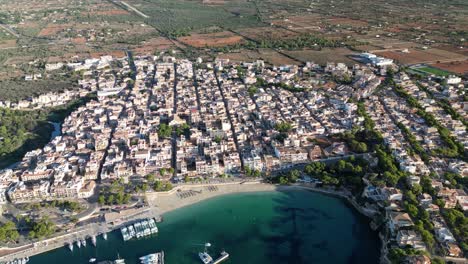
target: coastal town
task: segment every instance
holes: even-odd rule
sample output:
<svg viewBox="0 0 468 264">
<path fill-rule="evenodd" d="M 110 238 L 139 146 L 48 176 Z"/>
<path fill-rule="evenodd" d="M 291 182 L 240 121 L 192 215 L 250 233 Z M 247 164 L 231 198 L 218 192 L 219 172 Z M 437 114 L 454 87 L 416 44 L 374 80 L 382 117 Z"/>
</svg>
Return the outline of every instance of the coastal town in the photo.
<svg viewBox="0 0 468 264">
<path fill-rule="evenodd" d="M 197 195 L 196 187 L 215 194 L 225 184 L 242 184 L 248 182 L 258 182 L 323 190 L 346 198 L 360 211 L 372 219 L 371 226 L 378 231 L 382 242 L 381 263 L 440 263 L 444 260 L 465 264 L 468 251 L 467 225 L 468 197 L 466 191 L 468 136 L 467 132 L 468 106 L 465 93 L 468 81 L 457 76 L 416 75 L 411 69 L 400 67 L 391 60 L 363 52 L 353 66 L 331 61 L 325 67 L 310 61 L 303 65 L 267 65 L 261 60 L 239 63 L 224 59 L 192 61 L 169 54 L 134 56 L 128 51 L 126 57 L 105 56 L 72 63 L 63 62 L 44 65 L 51 72 L 65 68 L 80 75 L 79 89 L 50 93 L 15 102 L 1 101 L 0 107 L 13 110 L 32 110 L 65 105 L 83 97 L 93 97 L 66 116 L 60 126 L 60 133 L 42 148 L 30 151 L 16 164 L 0 171 L 0 201 L 4 206 L 3 217 L 14 224 L 23 227 L 25 220 L 47 224 L 51 231 L 39 236 L 14 237 L 5 246 L 13 248 L 50 239 L 66 230 L 84 229 L 91 226 L 82 237 L 93 236 L 121 227 L 125 222 L 158 217 L 159 194 L 177 193 L 178 200 Z M 3 261 L 32 255 L 30 251 L 18 250 L 0 257 Z M 74 242 L 67 239 L 52 244 L 57 247 Z M 22 220 L 13 215 L 24 215 Z"/>
</svg>

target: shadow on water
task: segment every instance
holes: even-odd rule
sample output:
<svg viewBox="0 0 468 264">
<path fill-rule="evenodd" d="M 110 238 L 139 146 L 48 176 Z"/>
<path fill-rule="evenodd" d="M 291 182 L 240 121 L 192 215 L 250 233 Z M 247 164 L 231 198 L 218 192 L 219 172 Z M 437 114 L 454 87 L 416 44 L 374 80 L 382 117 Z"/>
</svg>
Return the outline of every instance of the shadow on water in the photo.
<svg viewBox="0 0 468 264">
<path fill-rule="evenodd" d="M 235 194 L 218 197 L 197 204 L 173 211 L 164 215 L 165 221 L 158 225 L 161 233 L 151 238 L 123 242 L 119 231 L 111 233 L 108 241 L 98 241 L 98 250 L 84 249 L 71 253 L 64 248 L 31 259 L 31 264 L 54 263 L 46 260 L 59 260 L 71 264 L 85 263 L 91 257 L 97 256 L 98 260 L 114 259 L 118 251 L 126 260 L 126 264 L 139 263 L 138 257 L 161 250 L 165 251 L 167 264 L 190 264 L 200 263 L 198 252 L 202 251 L 204 243 L 209 242 L 213 244 L 208 251 L 215 259 L 224 248 L 231 256 L 223 264 L 241 263 L 246 264 L 287 263 L 312 263 L 316 264 L 327 263 L 358 263 L 363 264 L 378 263 L 378 240 L 376 234 L 372 232 L 363 218 L 337 198 L 302 190 L 287 191 L 283 189 L 276 192 L 266 192 Z"/>
<path fill-rule="evenodd" d="M 320 256 L 331 257 L 337 250 L 336 246 L 332 245 L 327 239 L 321 239 L 315 242 L 311 241 L 307 241 L 309 237 L 314 236 L 324 223 L 338 220 L 331 210 L 325 211 L 323 207 L 318 206 L 312 201 L 302 200 L 306 197 L 305 193 L 312 192 L 308 190 L 289 191 L 278 189 L 276 190 L 283 194 L 279 197 L 273 199 L 276 216 L 269 222 L 270 229 L 278 231 L 273 235 L 262 235 L 262 240 L 267 246 L 268 251 L 267 256 L 271 261 L 276 262 L 279 260 L 289 263 L 325 263 L 322 258 L 310 255 L 310 251 L 320 252 Z M 367 255 L 361 250 L 368 245 L 360 245 L 360 241 L 353 246 L 349 256 L 346 259 L 345 263 L 373 263 L 378 261 L 378 253 Z M 351 222 L 351 234 L 352 238 L 358 240 L 362 234 L 362 227 L 353 219 L 346 220 Z M 360 220 L 364 220 L 363 224 L 367 224 L 369 219 L 365 219 L 360 215 L 355 215 Z M 365 235 L 371 236 L 375 242 L 376 234 L 368 231 Z M 345 204 L 347 208 L 353 210 L 353 214 L 357 214 L 354 208 L 350 208 L 349 204 Z M 318 194 L 312 191 L 313 195 Z"/>
</svg>

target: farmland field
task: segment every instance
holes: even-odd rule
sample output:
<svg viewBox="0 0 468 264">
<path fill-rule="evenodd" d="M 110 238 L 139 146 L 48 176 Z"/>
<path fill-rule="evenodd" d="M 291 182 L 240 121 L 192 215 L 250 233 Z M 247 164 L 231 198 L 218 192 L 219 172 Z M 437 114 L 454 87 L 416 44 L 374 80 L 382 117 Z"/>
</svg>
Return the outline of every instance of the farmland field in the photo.
<svg viewBox="0 0 468 264">
<path fill-rule="evenodd" d="M 212 5 L 204 4 L 200 1 L 170 0 L 149 0 L 145 1 L 139 0 L 131 0 L 127 2 L 139 10 L 144 10 L 144 13 L 150 17 L 147 22 L 165 34 L 188 32 L 214 26 L 218 26 L 227 29 L 245 27 L 254 27 L 262 24 L 256 15 L 256 11 L 254 6 L 251 2 L 243 1 L 232 1 L 226 2 L 222 5 Z"/>
<path fill-rule="evenodd" d="M 393 59 L 400 63 L 405 64 L 410 64 L 433 63 L 437 63 L 447 61 L 454 61 L 466 58 L 466 57 L 460 54 L 444 50 L 434 48 L 427 50 L 409 49 L 409 53 L 404 53 L 400 51 L 383 51 L 375 52 L 377 55 Z"/>
<path fill-rule="evenodd" d="M 191 34 L 190 36 L 182 37 L 178 38 L 178 42 L 179 41 L 190 46 L 198 48 L 211 47 L 217 47 L 236 44 L 242 42 L 243 38 L 231 32 L 227 31 L 222 32 L 203 34 Z"/>
<path fill-rule="evenodd" d="M 346 48 L 338 48 L 332 49 L 328 48 L 324 48 L 320 51 L 316 50 L 305 50 L 289 51 L 285 51 L 285 53 L 294 58 L 304 61 L 309 61 L 317 63 L 321 65 L 326 65 L 327 62 L 342 62 L 351 65 L 355 64 L 357 62 L 347 57 L 355 53 Z"/>
</svg>

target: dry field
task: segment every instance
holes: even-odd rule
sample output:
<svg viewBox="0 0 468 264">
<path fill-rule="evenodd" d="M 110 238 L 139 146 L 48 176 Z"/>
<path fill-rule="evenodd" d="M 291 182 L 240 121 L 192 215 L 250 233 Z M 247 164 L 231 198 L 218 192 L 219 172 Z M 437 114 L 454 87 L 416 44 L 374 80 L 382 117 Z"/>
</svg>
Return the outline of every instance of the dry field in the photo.
<svg viewBox="0 0 468 264">
<path fill-rule="evenodd" d="M 86 12 L 82 12 L 82 15 L 99 16 L 112 16 L 125 15 L 129 15 L 129 12 L 125 10 L 121 9 L 113 9 L 109 10 L 99 10 Z"/>
<path fill-rule="evenodd" d="M 289 51 L 285 51 L 285 53 L 294 58 L 297 58 L 298 60 L 315 62 L 321 65 L 326 65 L 327 62 L 340 62 L 345 63 L 348 65 L 353 65 L 357 63 L 348 57 L 348 56 L 356 53 L 346 48 L 339 48 L 333 49 L 325 48 L 320 51 L 314 50 L 307 50 Z"/>
<path fill-rule="evenodd" d="M 157 38 L 152 38 L 145 41 L 140 45 L 134 48 L 134 53 L 137 55 L 153 54 L 156 51 L 167 50 L 175 48 L 174 44 L 168 39 L 163 37 L 155 37 Z"/>
<path fill-rule="evenodd" d="M 375 52 L 376 54 L 384 57 L 393 59 L 400 63 L 405 64 L 433 63 L 446 62 L 461 60 L 465 59 L 466 57 L 462 55 L 444 50 L 438 49 L 432 48 L 434 49 L 423 50 L 413 49 L 409 49 L 409 53 L 404 53 L 400 51 L 391 51 Z"/>
<path fill-rule="evenodd" d="M 292 31 L 281 28 L 267 27 L 260 27 L 258 28 L 244 28 L 236 30 L 239 34 L 249 39 L 252 39 L 256 41 L 266 40 L 285 39 L 292 38 L 298 35 L 298 34 Z"/>
<path fill-rule="evenodd" d="M 221 32 L 212 33 L 204 34 L 191 34 L 190 36 L 178 38 L 178 41 L 190 46 L 198 48 L 211 47 L 220 47 L 240 43 L 244 40 L 242 37 L 228 31 L 223 31 Z"/>
<path fill-rule="evenodd" d="M 466 43 L 464 43 L 462 47 L 454 47 L 449 45 L 439 46 L 436 48 L 443 50 L 451 52 L 460 54 L 464 56 L 468 56 L 468 42 Z"/>
<path fill-rule="evenodd" d="M 270 21 L 271 24 L 287 28 L 292 30 L 305 32 L 305 31 L 309 30 L 320 31 L 323 29 L 323 17 L 322 19 L 319 15 L 309 14 L 311 15 L 303 16 L 288 16 L 288 18 L 284 19 L 278 19 Z"/>
<path fill-rule="evenodd" d="M 338 17 L 333 17 L 335 18 L 330 18 L 325 20 L 328 24 L 345 26 L 356 27 L 366 27 L 369 25 L 368 22 L 360 20 L 346 18 Z"/>
<path fill-rule="evenodd" d="M 246 62 L 252 62 L 258 60 L 264 60 L 267 64 L 274 65 L 300 64 L 300 62 L 289 58 L 283 55 L 282 55 L 275 51 L 270 49 L 261 49 L 257 51 L 246 50 L 239 52 L 223 54 L 218 54 L 217 58 L 224 59 L 229 59 L 232 61 L 241 62 L 245 61 Z"/>
<path fill-rule="evenodd" d="M 378 38 L 374 37 L 371 38 L 367 37 L 362 38 L 362 37 L 358 40 L 369 43 L 369 45 L 377 47 L 377 48 L 370 51 L 375 51 L 385 49 L 399 49 L 414 48 L 421 47 L 421 45 L 413 42 L 395 39 L 396 38 L 382 37 Z"/>
<path fill-rule="evenodd" d="M 123 50 L 114 50 L 112 51 L 94 52 L 92 52 L 88 55 L 92 58 L 99 58 L 102 56 L 110 55 L 116 58 L 122 58 L 127 56 Z"/>
<path fill-rule="evenodd" d="M 459 74 L 468 74 L 468 61 L 456 61 L 458 62 L 442 63 L 431 64 L 431 66 L 442 69 L 447 71 L 452 72 Z"/>
<path fill-rule="evenodd" d="M 211 5 L 224 5 L 225 3 L 225 1 L 223 0 L 202 0 L 202 4 Z"/>
<path fill-rule="evenodd" d="M 53 23 L 49 24 L 45 27 L 41 29 L 38 35 L 39 37 L 54 36 L 62 31 L 73 27 L 73 25 L 71 24 L 51 24 Z"/>
<path fill-rule="evenodd" d="M 0 40 L 0 49 L 2 49 L 14 47 L 16 46 L 16 39 L 10 39 L 8 40 Z"/>
</svg>

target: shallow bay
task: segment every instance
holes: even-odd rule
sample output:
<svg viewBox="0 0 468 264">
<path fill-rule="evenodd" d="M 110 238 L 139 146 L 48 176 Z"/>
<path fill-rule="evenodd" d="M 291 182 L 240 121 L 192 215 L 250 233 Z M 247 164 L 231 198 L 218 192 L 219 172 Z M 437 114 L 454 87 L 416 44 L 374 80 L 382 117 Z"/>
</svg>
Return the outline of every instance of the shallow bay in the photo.
<svg viewBox="0 0 468 264">
<path fill-rule="evenodd" d="M 201 263 L 197 253 L 202 250 L 204 242 L 209 242 L 213 245 L 208 251 L 215 259 L 224 248 L 230 255 L 230 259 L 223 263 L 338 263 L 378 263 L 380 243 L 377 234 L 370 229 L 367 219 L 359 214 L 342 199 L 306 190 L 282 191 L 270 192 L 244 193 L 221 196 L 169 212 L 164 215 L 164 222 L 159 224 L 159 234 L 152 237 L 124 242 L 119 231 L 110 233 L 106 242 L 99 236 L 97 248 L 92 246 L 89 240 L 86 248 L 77 249 L 76 244 L 73 253 L 65 247 L 33 257 L 29 263 L 36 264 L 55 263 L 80 264 L 87 263 L 90 258 L 95 257 L 98 261 L 115 259 L 118 253 L 128 263 L 139 263 L 138 257 L 151 253 L 164 250 L 166 264 L 180 264 Z"/>
</svg>

